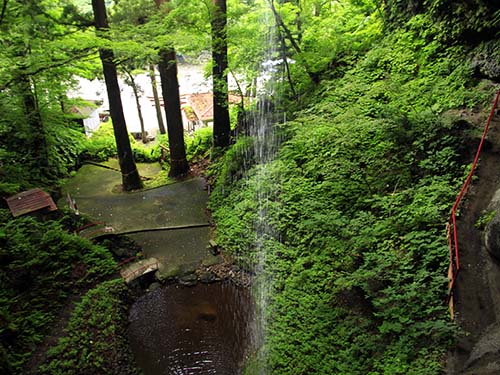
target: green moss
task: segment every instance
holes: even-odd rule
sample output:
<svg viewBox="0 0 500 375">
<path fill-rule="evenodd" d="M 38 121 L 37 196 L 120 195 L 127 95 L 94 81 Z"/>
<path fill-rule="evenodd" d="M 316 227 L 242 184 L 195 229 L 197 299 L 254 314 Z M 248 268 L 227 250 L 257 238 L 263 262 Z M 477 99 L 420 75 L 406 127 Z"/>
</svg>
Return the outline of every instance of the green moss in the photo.
<svg viewBox="0 0 500 375">
<path fill-rule="evenodd" d="M 61 224 L 68 225 L 70 220 L 40 222 L 29 216 L 10 221 L 9 214 L 4 214 L 0 226 L 0 256 L 3 265 L 0 271 L 1 288 L 0 293 L 1 306 L 0 313 L 0 334 L 7 339 L 1 343 L 8 362 L 15 372 L 19 373 L 30 356 L 35 346 L 43 340 L 59 311 L 66 302 L 68 296 L 73 295 L 104 278 L 108 277 L 115 272 L 115 263 L 110 253 L 105 249 L 66 231 Z"/>
<path fill-rule="evenodd" d="M 128 347 L 126 332 L 127 310 L 128 289 L 122 279 L 115 279 L 101 284 L 89 291 L 75 307 L 63 336 L 59 338 L 59 342 L 47 351 L 47 359 L 39 370 L 39 374 L 99 374 L 108 373 L 133 374 L 139 373 L 131 359 L 132 357 Z"/>
</svg>

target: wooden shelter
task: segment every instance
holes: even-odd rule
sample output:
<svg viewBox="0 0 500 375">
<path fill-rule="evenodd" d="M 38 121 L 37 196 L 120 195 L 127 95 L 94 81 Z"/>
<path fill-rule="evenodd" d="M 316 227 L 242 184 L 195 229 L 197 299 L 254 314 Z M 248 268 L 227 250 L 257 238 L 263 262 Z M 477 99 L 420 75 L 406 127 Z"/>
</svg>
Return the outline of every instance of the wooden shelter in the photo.
<svg viewBox="0 0 500 375">
<path fill-rule="evenodd" d="M 42 210 L 49 212 L 57 210 L 57 207 L 50 195 L 38 188 L 28 190 L 5 199 L 13 216 L 16 217 L 26 214 L 36 212 Z"/>
</svg>

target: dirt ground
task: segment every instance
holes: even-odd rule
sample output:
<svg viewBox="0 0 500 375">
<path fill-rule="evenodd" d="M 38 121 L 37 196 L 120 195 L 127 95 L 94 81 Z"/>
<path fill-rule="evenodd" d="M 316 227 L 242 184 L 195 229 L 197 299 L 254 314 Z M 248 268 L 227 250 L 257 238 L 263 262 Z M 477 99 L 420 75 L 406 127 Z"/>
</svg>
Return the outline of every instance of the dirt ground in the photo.
<svg viewBox="0 0 500 375">
<path fill-rule="evenodd" d="M 480 164 L 470 191 L 460 210 L 460 215 L 457 223 L 460 260 L 460 271 L 454 293 L 455 319 L 462 331 L 456 345 L 448 354 L 446 371 L 446 375 L 479 375 L 500 374 L 500 264 L 488 252 L 483 244 L 484 231 L 475 226 L 479 218 L 486 212 L 492 210 L 492 200 L 496 192 L 500 187 L 500 117 L 498 112 L 490 126 L 491 126 L 480 160 Z M 484 126 L 487 120 L 476 115 L 464 114 L 467 120 L 479 128 Z M 474 154 L 478 143 L 477 139 L 470 144 L 470 153 Z"/>
</svg>

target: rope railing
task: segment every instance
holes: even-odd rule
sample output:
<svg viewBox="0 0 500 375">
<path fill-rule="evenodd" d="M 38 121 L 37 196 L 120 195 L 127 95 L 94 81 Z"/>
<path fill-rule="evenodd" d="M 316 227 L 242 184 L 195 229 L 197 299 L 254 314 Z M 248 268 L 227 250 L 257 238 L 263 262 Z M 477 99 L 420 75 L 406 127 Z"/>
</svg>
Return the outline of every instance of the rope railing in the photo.
<svg viewBox="0 0 500 375">
<path fill-rule="evenodd" d="M 449 280 L 449 297 L 450 307 L 452 310 L 453 297 L 454 289 L 460 269 L 460 258 L 458 240 L 457 221 L 456 217 L 458 209 L 464 197 L 467 193 L 477 166 L 478 162 L 488 130 L 500 97 L 500 90 L 498 90 L 495 97 L 493 104 L 484 129 L 483 134 L 474 159 L 471 170 L 458 195 L 452 208 L 450 218 L 447 225 L 447 235 L 450 253 Z"/>
</svg>

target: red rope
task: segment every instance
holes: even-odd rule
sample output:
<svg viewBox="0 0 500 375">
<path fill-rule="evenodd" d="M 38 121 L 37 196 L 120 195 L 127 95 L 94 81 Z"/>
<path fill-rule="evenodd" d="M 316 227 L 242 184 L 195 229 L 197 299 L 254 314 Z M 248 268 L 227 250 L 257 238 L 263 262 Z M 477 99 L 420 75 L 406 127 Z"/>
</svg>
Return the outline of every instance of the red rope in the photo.
<svg viewBox="0 0 500 375">
<path fill-rule="evenodd" d="M 456 280 L 460 269 L 459 252 L 456 219 L 456 212 L 463 198 L 466 194 L 477 166 L 477 165 L 488 130 L 500 97 L 500 90 L 498 90 L 495 97 L 484 131 L 473 162 L 471 170 L 458 195 L 452 208 L 450 219 L 448 223 L 447 234 L 450 252 L 450 266 L 452 270 L 452 274 L 450 282 L 450 296 L 452 295 Z"/>
</svg>

